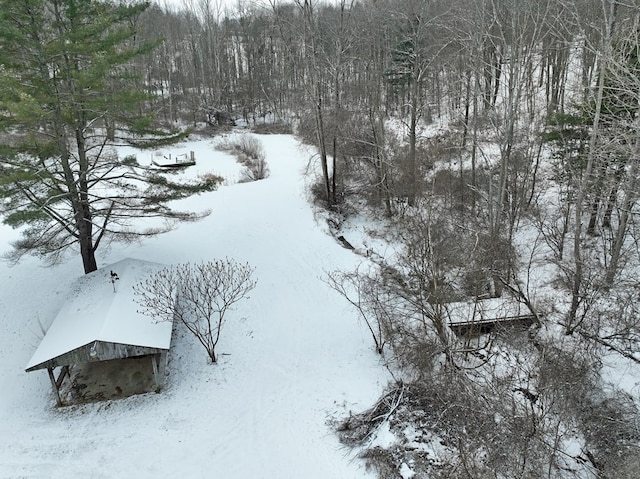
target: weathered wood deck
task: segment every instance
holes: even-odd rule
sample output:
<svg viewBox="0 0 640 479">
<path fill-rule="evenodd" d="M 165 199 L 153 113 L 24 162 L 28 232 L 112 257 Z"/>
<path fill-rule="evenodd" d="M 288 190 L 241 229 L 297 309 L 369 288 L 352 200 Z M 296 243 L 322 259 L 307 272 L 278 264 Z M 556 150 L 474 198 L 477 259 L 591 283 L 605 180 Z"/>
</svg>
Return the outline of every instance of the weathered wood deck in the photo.
<svg viewBox="0 0 640 479">
<path fill-rule="evenodd" d="M 462 337 L 467 336 L 477 336 L 490 333 L 502 328 L 509 329 L 518 327 L 527 328 L 539 321 L 538 316 L 523 304 L 516 301 L 512 298 L 495 298 L 473 301 L 448 304 L 449 318 L 449 326 L 456 336 Z"/>
</svg>

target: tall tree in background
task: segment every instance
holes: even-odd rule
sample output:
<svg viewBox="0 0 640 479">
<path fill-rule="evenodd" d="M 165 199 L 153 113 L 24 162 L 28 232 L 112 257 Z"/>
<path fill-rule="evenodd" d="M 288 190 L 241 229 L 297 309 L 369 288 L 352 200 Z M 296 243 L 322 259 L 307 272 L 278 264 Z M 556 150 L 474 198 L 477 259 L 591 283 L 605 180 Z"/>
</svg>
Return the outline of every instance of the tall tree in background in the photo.
<svg viewBox="0 0 640 479">
<path fill-rule="evenodd" d="M 134 230 L 132 222 L 143 216 L 179 220 L 196 219 L 196 214 L 173 211 L 165 205 L 166 201 L 215 187 L 216 179 L 200 184 L 181 184 L 169 181 L 155 170 L 141 167 L 132 156 L 120 160 L 107 141 L 107 121 L 116 126 L 124 136 L 144 146 L 181 139 L 182 133 L 164 133 L 153 128 L 151 118 L 139 116 L 138 105 L 151 99 L 135 87 L 126 66 L 131 60 L 155 47 L 153 42 L 131 42 L 136 34 L 134 19 L 148 7 L 148 3 L 112 3 L 90 0 L 0 0 L 0 127 L 4 145 L 0 151 L 0 210 L 5 222 L 14 227 L 24 226 L 21 239 L 14 244 L 15 259 L 29 252 L 54 260 L 71 246 L 78 245 L 86 274 L 97 269 L 95 253 L 101 243 L 116 240 L 129 240 L 134 236 L 156 234 L 167 230 L 171 226 L 165 222 L 154 225 L 145 230 Z"/>
<path fill-rule="evenodd" d="M 406 106 L 408 119 L 407 130 L 408 150 L 404 178 L 408 203 L 413 207 L 418 191 L 419 163 L 416 150 L 417 132 L 418 123 L 422 115 L 425 90 L 423 86 L 428 74 L 429 58 L 422 44 L 426 42 L 426 23 L 434 17 L 428 14 L 429 2 L 416 2 L 410 1 L 401 6 L 402 10 L 407 12 L 405 16 L 399 13 L 401 18 L 398 35 L 398 41 L 395 47 L 391 52 L 391 66 L 385 75 L 387 82 L 397 87 L 398 91 L 402 98 L 407 98 Z"/>
<path fill-rule="evenodd" d="M 312 103 L 315 121 L 317 144 L 320 156 L 321 169 L 327 204 L 331 206 L 335 206 L 335 192 L 332 188 L 332 183 L 330 176 L 328 157 L 329 146 L 326 131 L 326 106 L 328 94 L 325 83 L 325 72 L 320 50 L 318 45 L 321 34 L 318 28 L 317 13 L 317 3 L 312 0 L 295 0 L 304 21 L 303 28 L 303 42 L 307 60 L 305 74 L 309 85 L 308 92 L 309 99 Z"/>
<path fill-rule="evenodd" d="M 579 314 L 581 306 L 585 303 L 585 282 L 585 267 L 586 263 L 583 247 L 583 230 L 582 225 L 585 202 L 594 177 L 594 166 L 597 160 L 597 147 L 599 143 L 601 134 L 601 125 L 606 75 L 612 52 L 612 42 L 618 8 L 617 0 L 602 0 L 602 9 L 604 13 L 603 32 L 601 38 L 599 69 L 598 77 L 593 99 L 594 109 L 589 142 L 589 146 L 584 171 L 579 182 L 576 197 L 574 214 L 575 220 L 574 226 L 572 288 L 571 293 L 572 299 L 566 322 L 566 333 L 571 335 L 585 317 Z"/>
</svg>

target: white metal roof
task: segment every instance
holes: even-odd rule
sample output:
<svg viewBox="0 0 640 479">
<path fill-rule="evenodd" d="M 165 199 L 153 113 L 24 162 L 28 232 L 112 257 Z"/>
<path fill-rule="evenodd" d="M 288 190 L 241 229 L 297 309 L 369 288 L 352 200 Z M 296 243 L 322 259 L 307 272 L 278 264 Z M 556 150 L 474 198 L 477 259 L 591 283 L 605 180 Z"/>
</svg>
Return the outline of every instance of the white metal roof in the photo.
<svg viewBox="0 0 640 479">
<path fill-rule="evenodd" d="M 159 321 L 137 312 L 137 304 L 134 300 L 133 286 L 161 268 L 161 264 L 132 259 L 126 259 L 83 276 L 72 286 L 68 299 L 61 308 L 25 369 L 31 368 L 95 341 L 100 341 L 163 349 L 169 349 L 171 340 L 172 324 L 166 321 Z M 117 274 L 119 279 L 115 283 L 116 293 L 111 280 L 111 271 Z"/>
</svg>

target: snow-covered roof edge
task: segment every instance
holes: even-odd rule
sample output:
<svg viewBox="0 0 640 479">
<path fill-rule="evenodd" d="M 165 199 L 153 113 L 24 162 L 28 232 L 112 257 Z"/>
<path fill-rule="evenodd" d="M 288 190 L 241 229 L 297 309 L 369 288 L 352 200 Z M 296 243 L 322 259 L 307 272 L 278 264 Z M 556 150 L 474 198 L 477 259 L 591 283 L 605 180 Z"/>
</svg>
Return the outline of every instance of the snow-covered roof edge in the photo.
<svg viewBox="0 0 640 479">
<path fill-rule="evenodd" d="M 25 369 L 30 369 L 95 341 L 99 341 L 168 350 L 171 342 L 172 322 L 159 321 L 139 313 L 134 299 L 133 286 L 165 266 L 157 263 L 128 258 L 81 277 L 73 284 L 67 300 L 58 313 Z M 112 279 L 112 272 L 116 274 L 118 279 Z"/>
</svg>

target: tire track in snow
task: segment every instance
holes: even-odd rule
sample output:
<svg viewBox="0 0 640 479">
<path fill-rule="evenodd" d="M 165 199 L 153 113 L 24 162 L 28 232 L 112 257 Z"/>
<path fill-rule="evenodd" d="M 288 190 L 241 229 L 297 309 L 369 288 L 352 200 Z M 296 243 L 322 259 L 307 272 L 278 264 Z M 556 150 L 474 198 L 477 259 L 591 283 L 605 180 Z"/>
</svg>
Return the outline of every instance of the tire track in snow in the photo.
<svg viewBox="0 0 640 479">
<path fill-rule="evenodd" d="M 345 326 L 334 318 L 344 316 L 343 305 L 334 307 L 323 283 L 317 277 L 323 274 L 323 269 L 344 263 L 352 264 L 354 258 L 345 261 L 345 251 L 331 239 L 319 231 L 310 208 L 301 204 L 305 199 L 299 183 L 288 178 L 277 186 L 271 185 L 258 206 L 254 205 L 247 211 L 237 202 L 232 202 L 237 209 L 233 215 L 249 223 L 252 236 L 266 238 L 257 244 L 251 255 L 251 263 L 256 265 L 262 297 L 257 289 L 251 301 L 261 300 L 265 314 L 276 323 L 262 326 L 256 332 L 256 341 L 264 346 L 251 353 L 270 365 L 246 372 L 254 375 L 253 398 L 248 405 L 250 412 L 244 413 L 236 422 L 238 434 L 232 440 L 240 447 L 248 442 L 258 464 L 242 469 L 246 477 L 292 477 L 309 476 L 310 469 L 316 471 L 316 477 L 326 477 L 326 471 L 332 471 L 331 461 L 344 460 L 344 450 L 336 451 L 337 440 L 325 424 L 327 411 L 334 408 L 335 401 L 341 399 L 333 380 L 343 371 L 343 363 L 352 360 L 350 352 L 341 351 L 334 341 Z M 268 159 L 276 183 L 280 174 L 291 175 L 291 164 L 283 173 Z M 287 244 L 286 250 L 279 244 L 270 244 L 274 230 L 281 232 L 281 240 Z M 354 328 L 350 324 L 345 335 L 352 335 Z M 305 278 L 302 284 L 295 284 L 296 278 Z M 334 315 L 333 320 L 322 315 Z M 357 343 L 346 347 L 360 347 Z"/>
</svg>

